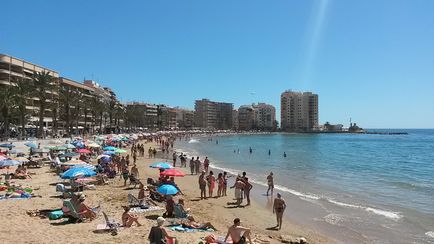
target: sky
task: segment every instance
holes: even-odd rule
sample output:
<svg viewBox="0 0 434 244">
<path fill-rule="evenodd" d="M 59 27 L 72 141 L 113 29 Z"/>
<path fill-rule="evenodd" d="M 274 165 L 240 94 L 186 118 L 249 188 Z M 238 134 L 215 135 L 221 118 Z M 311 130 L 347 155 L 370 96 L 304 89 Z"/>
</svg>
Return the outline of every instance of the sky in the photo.
<svg viewBox="0 0 434 244">
<path fill-rule="evenodd" d="M 194 109 L 194 100 L 205 98 L 217 101 L 232 102 L 235 107 L 256 102 L 265 102 L 276 106 L 277 117 L 280 118 L 280 95 L 284 90 L 309 91 L 319 94 L 319 122 L 341 123 L 348 126 L 350 118 L 364 128 L 434 128 L 434 0 L 281 0 L 265 1 L 261 0 L 179 1 L 172 0 L 150 1 L 90 1 L 86 0 L 64 1 L 45 0 L 41 1 L 2 1 L 2 23 L 0 27 L 0 53 L 8 54 L 58 71 L 60 75 L 80 82 L 84 79 L 92 79 L 113 89 L 122 102 L 139 101 L 164 104 Z"/>
</svg>

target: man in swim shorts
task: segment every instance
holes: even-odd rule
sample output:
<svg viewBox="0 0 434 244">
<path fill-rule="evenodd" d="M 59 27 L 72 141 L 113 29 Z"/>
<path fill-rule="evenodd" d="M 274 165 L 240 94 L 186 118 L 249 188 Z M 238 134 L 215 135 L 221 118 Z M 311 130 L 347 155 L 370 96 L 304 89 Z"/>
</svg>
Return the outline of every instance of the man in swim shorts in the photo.
<svg viewBox="0 0 434 244">
<path fill-rule="evenodd" d="M 241 223 L 239 218 L 235 218 L 237 219 L 234 219 L 234 223 L 233 225 L 229 227 L 228 232 L 225 238 L 224 242 L 226 242 L 230 234 L 233 244 L 245 244 L 247 243 L 246 238 L 248 239 L 250 244 L 254 242 L 251 241 L 250 232 L 251 232 L 249 228 L 243 227 L 240 225 Z"/>
</svg>

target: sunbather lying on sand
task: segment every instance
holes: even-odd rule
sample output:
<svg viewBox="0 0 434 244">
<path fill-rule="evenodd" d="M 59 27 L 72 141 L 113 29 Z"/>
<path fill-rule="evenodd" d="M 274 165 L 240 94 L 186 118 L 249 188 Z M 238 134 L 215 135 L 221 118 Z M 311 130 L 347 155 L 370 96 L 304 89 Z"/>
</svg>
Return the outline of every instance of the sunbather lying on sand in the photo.
<svg viewBox="0 0 434 244">
<path fill-rule="evenodd" d="M 188 216 L 187 219 L 182 221 L 181 223 L 184 228 L 201 229 L 212 229 L 216 231 L 218 230 L 209 222 L 203 223 L 203 224 L 196 222 L 193 216 Z"/>
</svg>

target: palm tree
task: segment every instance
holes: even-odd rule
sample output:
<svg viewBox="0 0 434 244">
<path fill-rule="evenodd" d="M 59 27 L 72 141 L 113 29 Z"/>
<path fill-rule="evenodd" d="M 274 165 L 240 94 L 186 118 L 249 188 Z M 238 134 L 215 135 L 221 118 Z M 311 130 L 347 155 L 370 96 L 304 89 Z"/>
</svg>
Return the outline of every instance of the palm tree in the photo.
<svg viewBox="0 0 434 244">
<path fill-rule="evenodd" d="M 40 72 L 35 72 L 33 78 L 32 77 L 34 87 L 34 91 L 35 95 L 39 100 L 39 110 L 38 112 L 39 116 L 38 137 L 43 139 L 44 135 L 44 117 L 45 111 L 49 103 L 53 96 L 53 91 L 55 86 L 55 82 L 54 77 L 50 76 L 50 72 L 44 71 Z"/>
<path fill-rule="evenodd" d="M 7 85 L 6 87 L 2 87 L 2 89 L 0 89 L 0 111 L 3 119 L 4 125 L 4 138 L 7 139 L 9 138 L 9 125 L 11 117 L 11 113 L 12 111 L 16 106 L 16 101 L 14 89 L 11 85 Z"/>
<path fill-rule="evenodd" d="M 21 78 L 22 79 L 16 79 L 12 82 L 14 83 L 11 87 L 13 91 L 13 95 L 15 99 L 14 99 L 17 107 L 18 117 L 21 127 L 21 136 L 25 138 L 25 125 L 27 121 L 29 114 L 29 112 L 26 107 L 27 103 L 27 100 L 31 94 L 33 90 L 33 87 L 31 83 L 27 80 L 25 80 Z"/>
<path fill-rule="evenodd" d="M 61 109 L 61 117 L 64 122 L 65 122 L 64 126 L 66 130 L 68 136 L 71 136 L 72 122 L 71 124 L 72 118 L 72 106 L 71 106 L 74 102 L 76 94 L 77 93 L 68 86 L 63 86 L 60 90 L 59 98 L 60 102 L 59 104 Z"/>
</svg>

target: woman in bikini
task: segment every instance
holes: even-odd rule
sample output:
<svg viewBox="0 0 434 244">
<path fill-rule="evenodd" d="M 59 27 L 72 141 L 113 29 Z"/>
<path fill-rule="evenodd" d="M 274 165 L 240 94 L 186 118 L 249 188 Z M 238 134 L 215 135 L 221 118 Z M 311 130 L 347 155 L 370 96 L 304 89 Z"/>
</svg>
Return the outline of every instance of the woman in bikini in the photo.
<svg viewBox="0 0 434 244">
<path fill-rule="evenodd" d="M 213 171 L 210 171 L 209 176 L 208 174 L 207 180 L 209 191 L 209 197 L 211 198 L 213 195 L 213 191 L 215 187 L 215 182 L 216 180 L 213 174 Z"/>
<path fill-rule="evenodd" d="M 218 174 L 217 182 L 218 186 L 217 197 L 219 197 L 223 196 L 223 190 L 225 182 L 223 176 L 223 174 L 221 173 Z"/>
</svg>

